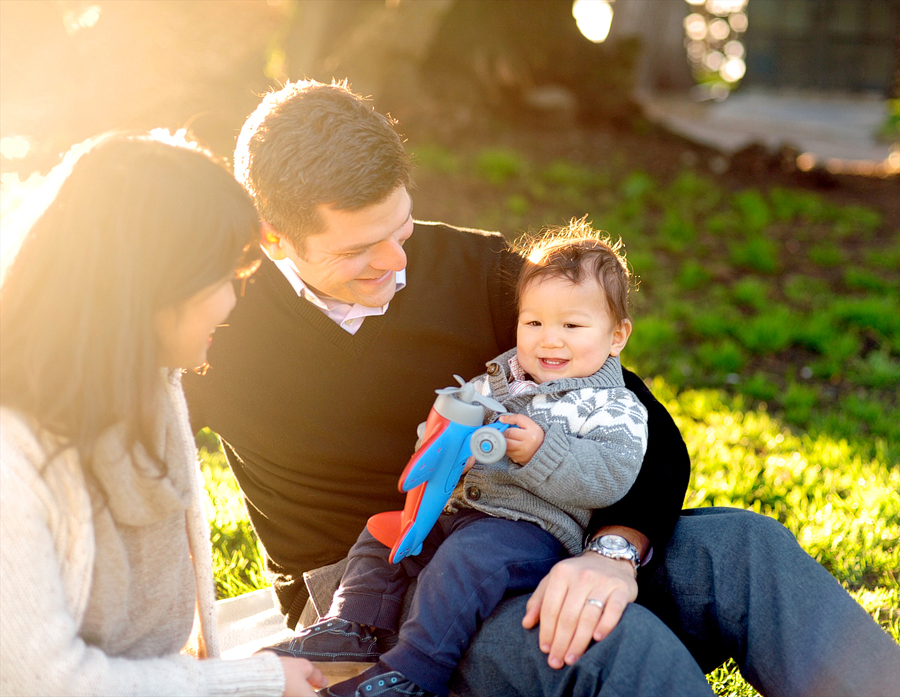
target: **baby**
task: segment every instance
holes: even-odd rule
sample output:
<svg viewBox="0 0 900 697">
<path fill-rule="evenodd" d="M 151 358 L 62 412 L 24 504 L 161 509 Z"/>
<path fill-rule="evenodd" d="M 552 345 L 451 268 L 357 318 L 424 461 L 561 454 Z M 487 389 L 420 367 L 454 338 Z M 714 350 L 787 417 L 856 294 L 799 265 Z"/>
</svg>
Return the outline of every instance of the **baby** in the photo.
<svg viewBox="0 0 900 697">
<path fill-rule="evenodd" d="M 373 661 L 375 665 L 354 678 L 334 685 L 320 693 L 339 697 L 362 695 L 447 695 L 447 683 L 479 625 L 507 594 L 532 591 L 560 558 L 582 552 L 582 537 L 593 510 L 614 504 L 628 492 L 639 472 L 647 444 L 647 412 L 634 394 L 625 388 L 619 356 L 633 330 L 628 311 L 630 276 L 619 246 L 595 234 L 583 220 L 541 237 L 527 251 L 517 286 L 518 318 L 516 347 L 487 363 L 487 373 L 475 382 L 481 392 L 501 402 L 510 413 L 498 418 L 517 427 L 506 430 L 507 455 L 495 464 L 471 463 L 425 543 L 420 554 L 391 565 L 390 550 L 364 530 L 350 552 L 347 568 L 327 616 L 276 650 L 316 661 Z M 396 636 L 404 595 L 414 577 L 417 585 L 409 615 Z M 637 552 L 629 557 L 638 566 Z"/>
</svg>

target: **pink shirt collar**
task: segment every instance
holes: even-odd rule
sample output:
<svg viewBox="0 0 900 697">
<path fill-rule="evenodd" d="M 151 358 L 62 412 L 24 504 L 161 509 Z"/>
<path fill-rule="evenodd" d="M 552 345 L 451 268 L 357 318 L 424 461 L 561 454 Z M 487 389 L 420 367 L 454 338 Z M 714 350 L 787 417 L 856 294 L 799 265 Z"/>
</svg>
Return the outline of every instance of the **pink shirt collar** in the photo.
<svg viewBox="0 0 900 697">
<path fill-rule="evenodd" d="M 351 304 L 323 295 L 319 295 L 305 284 L 300 277 L 296 267 L 289 258 L 272 261 L 282 273 L 300 297 L 306 299 L 319 309 L 343 329 L 352 335 L 358 331 L 366 317 L 384 315 L 390 303 L 384 305 L 380 307 L 368 307 L 357 304 Z M 396 291 L 400 290 L 406 286 L 406 268 L 395 273 Z"/>
</svg>

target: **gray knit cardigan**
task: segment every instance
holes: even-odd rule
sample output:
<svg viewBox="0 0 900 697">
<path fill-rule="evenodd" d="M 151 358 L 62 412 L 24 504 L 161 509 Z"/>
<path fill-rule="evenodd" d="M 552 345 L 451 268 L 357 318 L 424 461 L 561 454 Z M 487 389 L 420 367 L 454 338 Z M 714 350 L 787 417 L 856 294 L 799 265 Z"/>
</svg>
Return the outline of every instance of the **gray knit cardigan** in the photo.
<svg viewBox="0 0 900 697">
<path fill-rule="evenodd" d="M 509 412 L 526 414 L 546 432 L 543 443 L 529 462 L 522 467 L 505 457 L 492 465 L 476 463 L 456 489 L 449 504 L 450 510 L 456 507 L 474 508 L 493 516 L 535 523 L 555 536 L 571 554 L 581 553 L 583 532 L 594 509 L 609 506 L 623 497 L 635 481 L 646 450 L 648 435 L 646 409 L 632 392 L 625 387 L 619 357 L 609 357 L 598 372 L 586 378 L 565 378 L 540 384 L 536 392 L 510 397 L 508 387 L 510 376 L 509 359 L 517 353 L 512 349 L 488 363 L 488 373 L 475 380 L 481 392 L 499 400 Z M 494 421 L 499 415 L 490 411 L 487 421 Z"/>
</svg>

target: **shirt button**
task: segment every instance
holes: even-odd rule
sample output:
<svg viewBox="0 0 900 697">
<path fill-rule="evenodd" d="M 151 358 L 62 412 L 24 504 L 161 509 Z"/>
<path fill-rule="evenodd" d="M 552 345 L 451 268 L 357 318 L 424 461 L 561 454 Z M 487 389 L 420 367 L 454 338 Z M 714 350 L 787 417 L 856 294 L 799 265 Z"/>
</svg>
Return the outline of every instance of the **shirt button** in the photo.
<svg viewBox="0 0 900 697">
<path fill-rule="evenodd" d="M 495 376 L 500 372 L 500 368 L 499 364 L 495 363 L 488 364 L 488 366 L 486 371 L 488 375 Z"/>
<path fill-rule="evenodd" d="M 471 486 L 466 489 L 466 494 L 467 498 L 473 501 L 476 501 L 480 499 L 481 495 L 480 489 L 476 486 Z"/>
</svg>

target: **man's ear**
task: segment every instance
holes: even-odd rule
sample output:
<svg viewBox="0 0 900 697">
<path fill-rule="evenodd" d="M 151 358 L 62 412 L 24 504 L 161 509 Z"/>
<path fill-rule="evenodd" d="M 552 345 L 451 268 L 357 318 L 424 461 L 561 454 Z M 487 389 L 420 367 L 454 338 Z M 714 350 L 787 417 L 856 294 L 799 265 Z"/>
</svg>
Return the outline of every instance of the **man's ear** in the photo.
<svg viewBox="0 0 900 697">
<path fill-rule="evenodd" d="M 284 259 L 286 254 L 283 248 L 283 239 L 268 222 L 264 221 L 261 224 L 261 234 L 260 243 L 269 258 L 275 261 Z"/>
<path fill-rule="evenodd" d="M 628 319 L 623 319 L 613 331 L 613 338 L 610 350 L 610 355 L 615 356 L 619 355 L 626 345 L 633 328 L 632 322 Z"/>
</svg>

